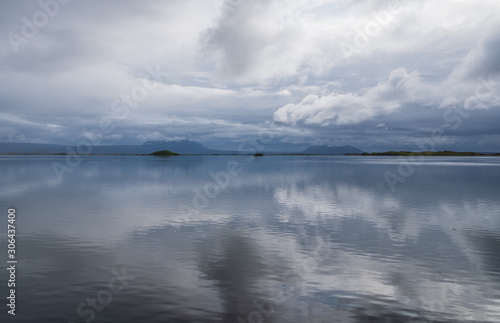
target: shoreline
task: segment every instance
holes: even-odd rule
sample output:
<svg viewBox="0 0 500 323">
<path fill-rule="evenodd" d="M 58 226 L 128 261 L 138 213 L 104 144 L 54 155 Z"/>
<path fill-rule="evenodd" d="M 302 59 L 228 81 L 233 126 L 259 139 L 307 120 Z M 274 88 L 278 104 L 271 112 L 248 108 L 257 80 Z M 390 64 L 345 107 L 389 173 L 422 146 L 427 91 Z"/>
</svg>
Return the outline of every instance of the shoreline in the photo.
<svg viewBox="0 0 500 323">
<path fill-rule="evenodd" d="M 252 156 L 256 157 L 271 156 L 360 156 L 364 157 L 368 156 L 381 157 L 421 156 L 426 157 L 500 157 L 500 153 L 492 153 L 488 154 L 484 153 L 466 152 L 391 152 L 387 152 L 377 153 L 379 152 L 356 154 L 313 154 L 291 153 L 260 153 L 256 156 L 253 154 L 236 154 L 232 153 L 224 154 L 220 153 L 212 154 L 183 154 L 171 155 L 167 157 L 186 156 Z M 53 154 L 45 153 L 0 153 L 0 156 L 141 156 L 164 157 L 166 156 L 157 156 L 150 154 L 75 154 L 57 153 Z"/>
</svg>

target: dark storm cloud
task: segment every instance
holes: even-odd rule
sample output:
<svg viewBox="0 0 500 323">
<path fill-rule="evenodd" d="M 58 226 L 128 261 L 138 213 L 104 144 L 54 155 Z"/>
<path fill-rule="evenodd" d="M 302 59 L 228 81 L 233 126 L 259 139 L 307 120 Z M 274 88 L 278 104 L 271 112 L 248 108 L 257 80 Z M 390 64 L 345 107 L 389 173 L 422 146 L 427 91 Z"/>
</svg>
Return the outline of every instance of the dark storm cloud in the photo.
<svg viewBox="0 0 500 323">
<path fill-rule="evenodd" d="M 365 150 L 412 149 L 415 141 L 447 123 L 456 126 L 456 113 L 442 117 L 450 109 L 471 113 L 458 127 L 445 126 L 448 141 L 438 142 L 440 148 L 492 151 L 500 150 L 500 127 L 498 120 L 500 105 L 500 63 L 499 2 L 493 0 L 472 4 L 449 1 L 396 2 L 359 0 L 355 1 L 302 0 L 234 1 L 177 0 L 173 1 L 84 1 L 43 0 L 2 2 L 0 8 L 0 141 L 61 143 L 73 144 L 95 132 L 102 120 L 111 120 L 115 130 L 101 138 L 103 143 L 124 144 L 153 140 L 189 138 L 217 148 L 235 149 L 240 142 L 256 136 L 259 131 L 272 132 L 274 137 L 267 147 L 319 144 L 353 145 Z M 356 46 L 355 55 L 347 58 L 341 47 L 343 43 Z"/>
</svg>

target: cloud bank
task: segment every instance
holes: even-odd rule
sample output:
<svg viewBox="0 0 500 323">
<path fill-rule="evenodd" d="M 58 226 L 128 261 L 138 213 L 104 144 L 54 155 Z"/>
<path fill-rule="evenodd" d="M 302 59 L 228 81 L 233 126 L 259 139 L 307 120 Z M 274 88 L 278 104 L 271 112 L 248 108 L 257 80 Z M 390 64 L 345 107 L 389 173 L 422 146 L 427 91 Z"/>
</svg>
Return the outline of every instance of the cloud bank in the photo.
<svg viewBox="0 0 500 323">
<path fill-rule="evenodd" d="M 1 3 L 0 8 L 0 136 L 1 142 L 30 142 L 76 144 L 104 120 L 112 120 L 114 131 L 101 139 L 104 144 L 129 144 L 157 138 L 193 139 L 217 149 L 236 149 L 240 142 L 253 137 L 259 129 L 273 127 L 273 145 L 350 144 L 365 150 L 416 149 L 415 140 L 431 135 L 433 129 L 447 123 L 444 116 L 450 109 L 468 111 L 469 117 L 449 131 L 440 149 L 498 151 L 500 135 L 499 114 L 500 104 L 500 3 L 493 0 L 478 2 L 445 0 L 438 3 L 430 1 L 306 0 L 231 0 L 117 1 L 44 0 Z"/>
</svg>

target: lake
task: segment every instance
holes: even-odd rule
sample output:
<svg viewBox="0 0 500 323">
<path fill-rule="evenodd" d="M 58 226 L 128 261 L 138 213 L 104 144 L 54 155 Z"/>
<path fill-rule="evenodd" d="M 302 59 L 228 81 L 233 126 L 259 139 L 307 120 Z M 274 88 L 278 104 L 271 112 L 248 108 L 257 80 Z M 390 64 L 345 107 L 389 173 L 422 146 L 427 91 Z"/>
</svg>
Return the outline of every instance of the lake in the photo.
<svg viewBox="0 0 500 323">
<path fill-rule="evenodd" d="M 0 289 L 3 301 L 0 322 L 342 322 L 500 322 L 500 157 L 427 157 L 412 166 L 396 157 L 334 156 L 183 156 L 166 158 L 145 156 L 88 156 L 76 158 L 65 156 L 0 156 L 0 248 L 6 269 L 8 209 L 16 209 L 16 316 L 7 314 L 9 270 L 0 270 Z"/>
</svg>

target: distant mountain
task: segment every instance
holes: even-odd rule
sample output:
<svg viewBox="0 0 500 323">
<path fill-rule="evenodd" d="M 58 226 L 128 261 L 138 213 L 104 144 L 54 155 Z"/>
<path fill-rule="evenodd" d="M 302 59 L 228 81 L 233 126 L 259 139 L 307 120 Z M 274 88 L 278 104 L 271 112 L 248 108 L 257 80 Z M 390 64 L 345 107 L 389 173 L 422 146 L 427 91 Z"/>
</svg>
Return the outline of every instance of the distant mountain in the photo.
<svg viewBox="0 0 500 323">
<path fill-rule="evenodd" d="M 141 145 L 120 145 L 98 146 L 92 146 L 91 153 L 94 154 L 149 154 L 156 151 L 169 150 L 181 154 L 206 154 L 229 153 L 233 152 L 214 150 L 210 149 L 198 142 L 186 140 L 182 140 L 180 141 L 149 141 Z M 67 146 L 62 145 L 44 144 L 18 143 L 0 143 L 0 153 L 35 154 L 47 154 L 68 153 Z M 71 146 L 69 151 L 77 151 L 77 146 Z"/>
<path fill-rule="evenodd" d="M 227 151 L 210 149 L 198 142 L 187 140 L 180 140 L 178 141 L 148 141 L 141 145 L 120 145 L 98 146 L 92 146 L 90 154 L 150 154 L 157 151 L 167 150 L 181 154 L 240 154 L 236 151 Z M 77 153 L 77 147 L 51 144 L 15 143 L 0 143 L 0 153 L 4 154 L 8 153 L 27 154 L 50 154 L 73 153 Z M 359 154 L 364 152 L 351 146 L 343 146 L 339 147 L 322 145 L 324 146 L 313 146 L 306 149 L 300 153 L 305 154 L 332 155 Z M 271 151 L 266 153 L 272 154 L 275 152 Z M 248 155 L 252 152 L 246 152 Z"/>
<path fill-rule="evenodd" d="M 61 153 L 65 152 L 65 146 L 61 145 L 49 144 L 25 143 L 0 143 L 0 153 L 5 153 L 30 154 L 50 154 Z"/>
<path fill-rule="evenodd" d="M 322 145 L 318 145 L 316 146 L 312 146 L 306 149 L 301 152 L 303 154 L 307 154 L 330 155 L 335 155 L 356 154 L 360 154 L 364 152 L 359 149 L 348 145 L 342 146 L 332 146 Z"/>
</svg>

